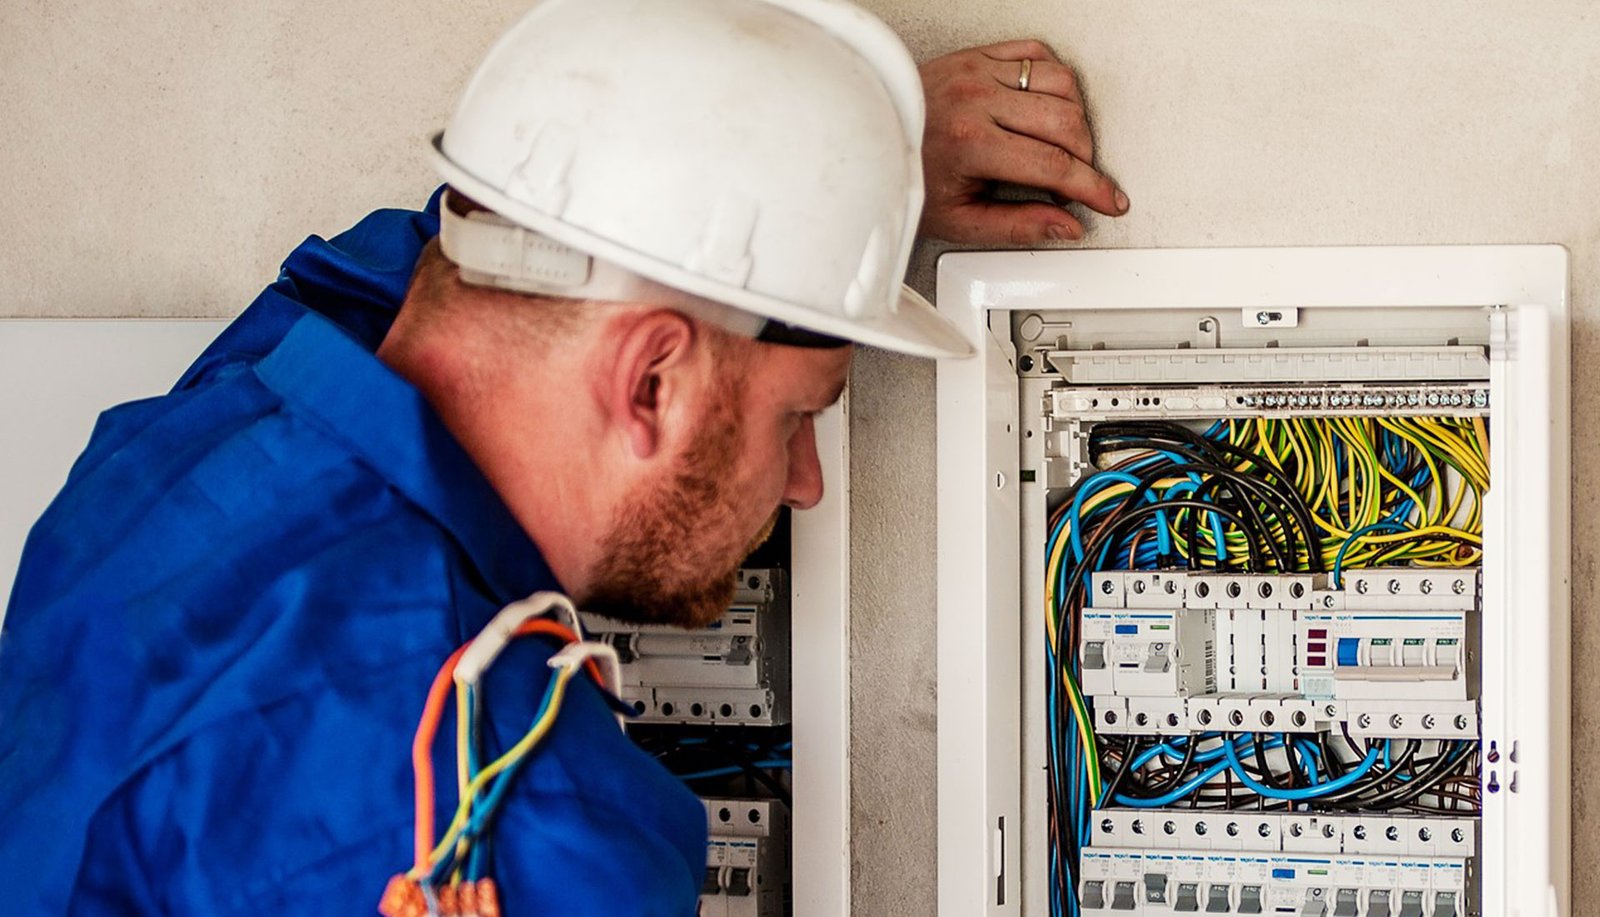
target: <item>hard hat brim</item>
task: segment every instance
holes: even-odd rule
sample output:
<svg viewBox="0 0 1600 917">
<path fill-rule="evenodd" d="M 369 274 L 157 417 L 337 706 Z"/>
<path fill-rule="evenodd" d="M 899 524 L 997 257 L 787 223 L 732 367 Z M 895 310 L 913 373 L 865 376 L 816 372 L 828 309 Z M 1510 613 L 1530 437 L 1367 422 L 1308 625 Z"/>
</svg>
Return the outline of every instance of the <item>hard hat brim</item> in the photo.
<svg viewBox="0 0 1600 917">
<path fill-rule="evenodd" d="M 432 137 L 432 162 L 446 182 L 468 198 L 510 220 L 582 252 L 607 261 L 646 278 L 693 295 L 791 325 L 865 345 L 915 356 L 934 358 L 973 356 L 975 349 L 958 327 L 913 289 L 901 284 L 895 309 L 877 318 L 850 318 L 821 313 L 812 308 L 705 278 L 681 267 L 600 237 L 518 201 L 456 164 L 443 149 L 443 131 Z"/>
</svg>

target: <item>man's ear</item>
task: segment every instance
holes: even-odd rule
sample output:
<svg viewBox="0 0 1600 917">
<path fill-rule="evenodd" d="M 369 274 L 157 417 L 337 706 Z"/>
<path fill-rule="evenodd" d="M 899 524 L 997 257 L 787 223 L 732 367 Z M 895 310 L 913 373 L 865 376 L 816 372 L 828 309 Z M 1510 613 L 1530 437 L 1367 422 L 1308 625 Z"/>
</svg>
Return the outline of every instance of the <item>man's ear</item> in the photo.
<svg viewBox="0 0 1600 917">
<path fill-rule="evenodd" d="M 666 310 L 655 310 L 619 318 L 610 330 L 615 344 L 611 349 L 612 361 L 608 371 L 603 375 L 601 396 L 613 428 L 619 431 L 631 452 L 639 459 L 652 459 L 662 446 L 667 421 L 678 401 L 685 397 L 691 382 L 692 356 L 700 344 L 693 322 L 682 314 Z"/>
</svg>

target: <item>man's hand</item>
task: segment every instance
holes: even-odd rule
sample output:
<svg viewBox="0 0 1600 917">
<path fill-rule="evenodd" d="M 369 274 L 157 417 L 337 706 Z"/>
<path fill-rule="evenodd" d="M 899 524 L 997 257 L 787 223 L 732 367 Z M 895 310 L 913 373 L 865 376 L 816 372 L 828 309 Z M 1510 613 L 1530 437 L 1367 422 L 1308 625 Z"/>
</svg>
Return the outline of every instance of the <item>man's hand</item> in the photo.
<svg viewBox="0 0 1600 917">
<path fill-rule="evenodd" d="M 1083 237 L 1083 225 L 1061 207 L 1042 202 L 1002 202 L 988 196 L 994 183 L 1007 183 L 1046 190 L 1057 202 L 1076 201 L 1107 215 L 1120 215 L 1128 209 L 1128 199 L 1111 180 L 1093 168 L 1093 142 L 1075 74 L 1038 40 L 1019 40 L 959 51 L 928 62 L 919 67 L 928 104 L 923 156 L 927 195 L 920 230 L 923 235 L 960 243 L 1020 245 Z M 1027 91 L 1019 88 L 1024 60 L 1029 61 Z"/>
</svg>

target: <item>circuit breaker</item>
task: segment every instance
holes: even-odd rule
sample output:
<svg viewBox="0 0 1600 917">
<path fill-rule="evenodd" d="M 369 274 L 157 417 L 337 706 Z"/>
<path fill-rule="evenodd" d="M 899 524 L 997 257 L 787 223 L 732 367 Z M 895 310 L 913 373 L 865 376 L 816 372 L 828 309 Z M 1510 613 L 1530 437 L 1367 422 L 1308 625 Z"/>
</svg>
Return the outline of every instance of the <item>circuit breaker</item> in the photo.
<svg viewBox="0 0 1600 917">
<path fill-rule="evenodd" d="M 790 714 L 790 603 L 787 577 L 781 569 L 748 569 L 739 571 L 735 601 L 721 618 L 700 631 L 686 631 L 664 625 L 631 625 L 588 614 L 584 621 L 591 634 L 615 647 L 621 664 L 622 699 L 634 706 L 639 723 L 694 723 L 767 726 L 786 724 Z"/>
<path fill-rule="evenodd" d="M 976 360 L 939 366 L 939 897 L 941 913 L 1056 915 L 1294 914 L 1309 917 L 1459 917 L 1564 913 L 1568 883 L 1566 257 L 1557 246 L 958 253 L 940 261 L 939 306 L 980 342 Z"/>
<path fill-rule="evenodd" d="M 707 811 L 710 839 L 699 908 L 702 917 L 786 917 L 793 912 L 792 804 L 791 629 L 789 574 L 781 566 L 739 569 L 733 602 L 722 616 L 703 629 L 688 631 L 664 625 L 634 625 L 586 613 L 583 621 L 592 638 L 605 642 L 618 652 L 621 699 L 635 709 L 628 728 L 633 739 L 700 795 Z"/>
<path fill-rule="evenodd" d="M 708 862 L 700 896 L 700 917 L 782 917 L 789 912 L 790 832 L 787 808 L 771 800 L 707 798 L 703 800 L 707 813 L 709 832 Z"/>
</svg>

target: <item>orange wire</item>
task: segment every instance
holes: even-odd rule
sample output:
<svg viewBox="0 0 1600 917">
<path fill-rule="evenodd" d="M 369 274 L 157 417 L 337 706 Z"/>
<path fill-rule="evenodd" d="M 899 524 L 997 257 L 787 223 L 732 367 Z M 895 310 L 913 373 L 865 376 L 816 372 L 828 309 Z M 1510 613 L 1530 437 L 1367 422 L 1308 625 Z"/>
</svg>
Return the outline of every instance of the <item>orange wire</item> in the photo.
<svg viewBox="0 0 1600 917">
<path fill-rule="evenodd" d="M 412 745 L 412 760 L 414 771 L 415 816 L 414 839 L 414 869 L 426 869 L 434 843 L 434 778 L 431 756 L 431 748 L 452 683 L 455 665 L 472 641 L 470 641 L 452 653 L 437 673 L 431 685 Z M 514 637 L 542 633 L 557 637 L 570 644 L 578 639 L 570 629 L 546 619 L 534 619 L 522 623 L 514 633 Z M 594 658 L 589 658 L 585 667 L 598 686 L 604 687 L 604 681 Z"/>
</svg>

